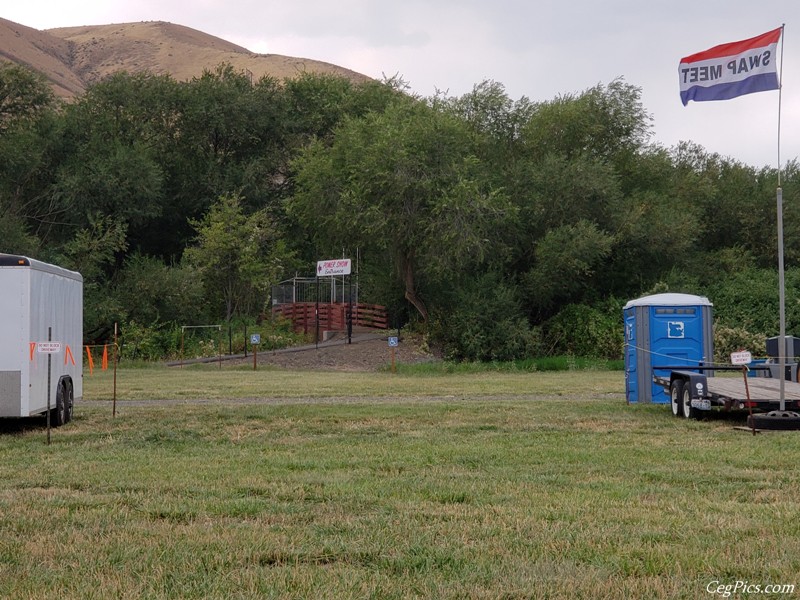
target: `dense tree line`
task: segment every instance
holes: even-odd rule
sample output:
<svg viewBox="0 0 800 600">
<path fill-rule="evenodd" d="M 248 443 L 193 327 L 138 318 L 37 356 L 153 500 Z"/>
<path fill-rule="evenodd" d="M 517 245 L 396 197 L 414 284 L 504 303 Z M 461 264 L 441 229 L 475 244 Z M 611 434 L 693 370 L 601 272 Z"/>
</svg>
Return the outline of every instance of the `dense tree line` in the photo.
<svg viewBox="0 0 800 600">
<path fill-rule="evenodd" d="M 66 105 L 56 100 L 41 76 L 6 62 L 0 72 L 0 251 L 33 256 L 79 270 L 85 277 L 86 339 L 106 339 L 112 323 L 121 322 L 124 331 L 173 332 L 178 324 L 254 319 L 269 308 L 269 285 L 293 275 L 311 273 L 316 259 L 359 253 L 362 299 L 389 306 L 392 322 L 422 326 L 451 358 L 472 360 L 508 360 L 532 354 L 565 353 L 621 356 L 621 305 L 628 299 L 656 291 L 682 291 L 710 296 L 726 344 L 754 343 L 777 330 L 776 169 L 747 166 L 688 142 L 667 149 L 651 142 L 651 119 L 641 102 L 639 89 L 620 80 L 542 102 L 510 99 L 501 83 L 486 81 L 461 97 L 410 95 L 401 80 L 356 84 L 342 78 L 307 74 L 281 82 L 267 77 L 255 82 L 225 65 L 185 83 L 164 75 L 119 73 L 91 87 L 85 95 Z M 792 160 L 782 170 L 790 330 L 800 325 L 800 302 L 792 300 L 800 279 L 794 268 L 800 258 L 797 164 Z"/>
</svg>

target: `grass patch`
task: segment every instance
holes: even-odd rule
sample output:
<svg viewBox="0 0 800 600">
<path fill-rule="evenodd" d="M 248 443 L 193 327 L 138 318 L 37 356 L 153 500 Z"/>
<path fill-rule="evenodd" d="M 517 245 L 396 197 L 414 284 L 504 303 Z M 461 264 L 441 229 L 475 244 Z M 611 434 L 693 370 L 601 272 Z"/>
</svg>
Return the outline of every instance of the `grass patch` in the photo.
<svg viewBox="0 0 800 600">
<path fill-rule="evenodd" d="M 733 430 L 729 418 L 692 422 L 671 417 L 668 407 L 624 404 L 622 374 L 614 372 L 440 374 L 434 377 L 370 374 L 244 372 L 211 369 L 126 371 L 117 374 L 123 404 L 114 420 L 106 402 L 87 400 L 78 405 L 74 423 L 53 432 L 53 444 L 46 446 L 42 427 L 6 427 L 0 438 L 0 597 L 19 598 L 538 598 L 688 598 L 705 596 L 709 581 L 800 584 L 798 436 L 790 433 L 752 436 Z M 104 400 L 108 379 L 86 377 L 86 398 Z"/>
<path fill-rule="evenodd" d="M 484 370 L 447 372 L 438 370 L 389 373 L 311 371 L 299 372 L 265 368 L 244 370 L 240 368 L 220 368 L 215 364 L 198 364 L 181 368 L 119 369 L 117 380 L 117 399 L 140 401 L 163 400 L 220 400 L 253 398 L 274 399 L 349 399 L 455 397 L 526 395 L 532 393 L 557 397 L 578 394 L 621 393 L 623 373 L 611 371 L 582 372 L 587 376 L 576 378 L 574 372 L 538 372 L 519 370 L 488 372 Z M 113 399 L 113 374 L 109 371 L 95 371 L 94 375 L 84 377 L 84 397 L 89 401 Z"/>
<path fill-rule="evenodd" d="M 408 363 L 396 365 L 396 372 L 412 375 L 462 374 L 473 373 L 524 372 L 577 371 L 620 371 L 624 369 L 624 361 L 566 356 L 542 357 L 506 362 L 463 362 L 459 363 L 446 361 L 426 363 Z M 390 366 L 385 366 L 384 371 L 390 370 Z"/>
</svg>

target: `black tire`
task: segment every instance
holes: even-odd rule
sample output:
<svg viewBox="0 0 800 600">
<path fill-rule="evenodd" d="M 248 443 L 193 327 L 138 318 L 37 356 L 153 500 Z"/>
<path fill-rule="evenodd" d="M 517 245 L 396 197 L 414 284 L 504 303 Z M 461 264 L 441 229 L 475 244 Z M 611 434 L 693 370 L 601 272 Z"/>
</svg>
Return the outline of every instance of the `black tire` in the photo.
<svg viewBox="0 0 800 600">
<path fill-rule="evenodd" d="M 673 416 L 678 417 L 683 416 L 683 394 L 685 383 L 683 379 L 676 379 L 671 382 L 670 389 L 671 408 Z"/>
<path fill-rule="evenodd" d="M 64 381 L 61 381 L 58 386 L 56 396 L 55 407 L 51 409 L 50 420 L 52 427 L 59 427 L 65 425 L 65 414 L 66 394 Z"/>
<path fill-rule="evenodd" d="M 690 386 L 684 386 L 683 393 L 682 398 L 683 396 L 682 408 L 683 406 L 683 416 L 688 419 L 699 419 L 701 416 L 701 411 L 691 406 L 691 391 Z"/>
<path fill-rule="evenodd" d="M 65 381 L 66 392 L 65 403 L 65 423 L 69 423 L 73 419 L 74 401 L 74 392 L 72 382 L 68 380 L 69 381 Z"/>
<path fill-rule="evenodd" d="M 748 426 L 763 430 L 780 430 L 784 431 L 793 430 L 800 430 L 800 414 L 793 411 L 772 411 L 768 413 L 756 413 L 748 417 Z"/>
</svg>

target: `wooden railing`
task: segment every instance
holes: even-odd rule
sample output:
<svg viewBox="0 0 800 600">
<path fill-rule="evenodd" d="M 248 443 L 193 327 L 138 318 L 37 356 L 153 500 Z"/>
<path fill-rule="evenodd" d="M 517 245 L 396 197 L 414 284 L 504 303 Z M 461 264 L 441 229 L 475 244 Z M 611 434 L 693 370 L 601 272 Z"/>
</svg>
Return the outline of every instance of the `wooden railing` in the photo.
<svg viewBox="0 0 800 600">
<path fill-rule="evenodd" d="M 272 311 L 273 315 L 279 315 L 292 321 L 295 331 L 313 335 L 316 330 L 316 311 L 319 310 L 319 331 L 346 331 L 348 304 L 344 303 L 323 303 L 305 302 L 282 304 L 273 306 Z M 360 303 L 352 303 L 352 327 L 383 329 L 388 329 L 388 318 L 385 306 Z"/>
</svg>

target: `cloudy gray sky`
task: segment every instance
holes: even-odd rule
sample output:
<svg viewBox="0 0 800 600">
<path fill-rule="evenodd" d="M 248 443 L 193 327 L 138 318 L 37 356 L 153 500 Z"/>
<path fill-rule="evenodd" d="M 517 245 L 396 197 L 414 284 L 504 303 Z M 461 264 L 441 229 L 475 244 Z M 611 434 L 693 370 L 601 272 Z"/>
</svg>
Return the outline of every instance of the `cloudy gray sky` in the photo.
<svg viewBox="0 0 800 600">
<path fill-rule="evenodd" d="M 192 27 L 262 53 L 274 53 L 327 61 L 375 77 L 401 75 L 418 95 L 431 96 L 439 89 L 455 96 L 470 91 L 475 84 L 488 79 L 502 83 L 513 100 L 524 96 L 539 102 L 618 79 L 641 88 L 644 107 L 653 117 L 654 141 L 670 148 L 683 139 L 754 166 L 775 166 L 778 161 L 778 117 L 780 113 L 780 162 L 800 157 L 800 3 L 796 0 L 447 0 L 144 0 L 21 0 L 4 6 L 1 17 L 38 29 L 69 26 L 160 20 Z M 726 101 L 680 104 L 677 66 L 681 58 L 716 45 L 756 36 L 785 24 L 781 111 L 778 91 L 763 92 Z"/>
</svg>

